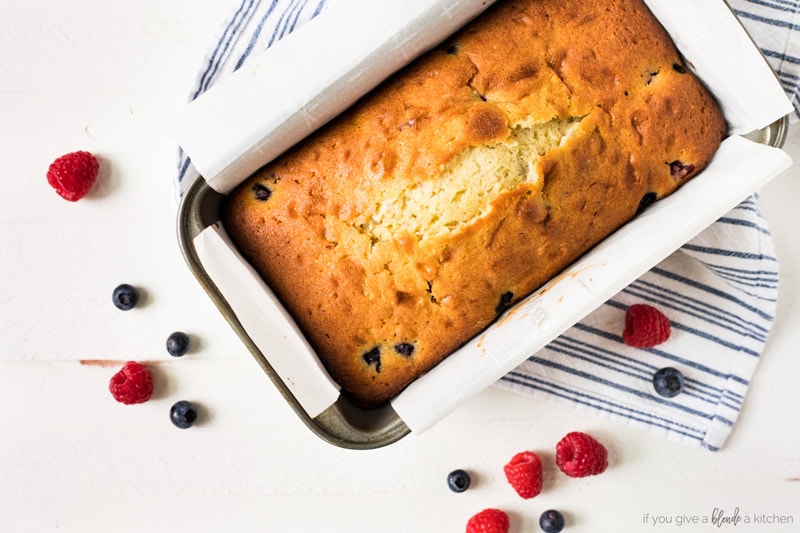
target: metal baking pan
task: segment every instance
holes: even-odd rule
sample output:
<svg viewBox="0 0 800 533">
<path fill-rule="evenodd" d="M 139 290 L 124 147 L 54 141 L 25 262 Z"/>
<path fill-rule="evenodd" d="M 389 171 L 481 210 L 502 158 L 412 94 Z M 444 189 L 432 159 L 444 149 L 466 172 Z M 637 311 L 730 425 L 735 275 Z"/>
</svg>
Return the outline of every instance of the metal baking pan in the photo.
<svg viewBox="0 0 800 533">
<path fill-rule="evenodd" d="M 374 409 L 363 409 L 353 404 L 343 395 L 330 407 L 314 418 L 309 416 L 279 377 L 264 354 L 249 337 L 226 300 L 210 278 L 200 261 L 194 245 L 194 238 L 208 226 L 219 223 L 219 212 L 223 196 L 212 189 L 201 176 L 187 190 L 180 204 L 177 221 L 177 229 L 179 242 L 184 258 L 193 274 L 258 363 L 296 413 L 311 430 L 325 441 L 340 447 L 354 449 L 366 449 L 377 448 L 395 442 L 409 433 L 409 429 L 389 405 Z"/>
<path fill-rule="evenodd" d="M 193 241 L 197 235 L 212 224 L 219 224 L 220 206 L 224 196 L 214 191 L 201 176 L 187 190 L 180 206 L 177 221 L 177 229 L 181 250 L 190 269 L 260 366 L 289 404 L 310 430 L 324 440 L 339 447 L 354 449 L 373 449 L 393 443 L 407 435 L 411 431 L 389 404 L 376 409 L 364 409 L 354 405 L 345 396 L 340 396 L 335 403 L 316 417 L 309 416 L 276 373 L 265 355 L 255 344 L 245 331 L 230 307 L 201 264 Z M 782 147 L 787 135 L 788 118 L 784 117 L 767 127 L 747 136 L 752 140 L 776 147 Z"/>
<path fill-rule="evenodd" d="M 782 148 L 787 138 L 789 125 L 789 117 L 785 116 L 766 127 L 744 136 L 755 142 L 759 142 L 766 145 L 778 148 Z"/>
</svg>

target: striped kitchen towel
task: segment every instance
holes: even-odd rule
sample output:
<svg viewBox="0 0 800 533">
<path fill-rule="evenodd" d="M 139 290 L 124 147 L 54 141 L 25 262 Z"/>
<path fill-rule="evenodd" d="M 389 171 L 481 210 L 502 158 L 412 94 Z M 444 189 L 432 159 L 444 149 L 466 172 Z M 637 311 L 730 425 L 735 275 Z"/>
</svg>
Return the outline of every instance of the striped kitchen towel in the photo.
<svg viewBox="0 0 800 533">
<path fill-rule="evenodd" d="M 537 398 L 553 400 L 688 444 L 716 451 L 724 444 L 737 418 L 773 320 L 778 290 L 778 268 L 767 223 L 759 212 L 756 196 L 750 198 L 499 381 L 497 386 Z M 239 68 L 255 53 L 260 52 L 325 10 L 336 0 L 237 0 L 203 61 L 189 99 L 194 99 L 226 74 Z M 732 8 L 762 50 L 795 106 L 797 118 L 800 114 L 800 43 L 796 33 L 800 30 L 800 0 L 728 0 Z M 621 337 L 625 311 L 632 303 L 649 303 L 661 309 L 671 320 L 673 334 L 667 342 L 652 349 L 634 349 L 623 344 Z M 685 375 L 685 391 L 670 400 L 655 394 L 651 380 L 656 369 L 673 366 Z M 186 155 L 180 152 L 175 192 L 179 198 L 197 175 Z"/>
<path fill-rule="evenodd" d="M 192 100 L 208 89 L 220 78 L 242 66 L 253 54 L 264 50 L 333 4 L 337 0 L 235 0 L 229 15 L 224 21 L 219 33 L 212 41 L 211 47 L 203 60 L 188 99 Z M 775 72 L 795 107 L 794 122 L 800 118 L 800 28 L 800 0 L 726 0 L 731 8 L 758 45 Z M 175 180 L 175 191 L 178 199 L 198 175 L 186 154 L 179 150 L 178 169 Z"/>
<path fill-rule="evenodd" d="M 221 30 L 214 38 L 207 54 L 203 60 L 198 75 L 190 92 L 189 101 L 195 99 L 225 75 L 238 69 L 253 55 L 268 48 L 298 27 L 315 17 L 336 1 L 334 0 L 234 0 L 234 5 L 222 25 Z M 198 175 L 186 154 L 179 149 L 178 169 L 175 186 L 178 200 Z"/>
<path fill-rule="evenodd" d="M 758 46 L 776 74 L 781 84 L 795 108 L 795 113 L 792 117 L 792 122 L 796 122 L 800 116 L 800 0 L 727 0 L 729 5 Z"/>
<path fill-rule="evenodd" d="M 778 267 L 767 223 L 759 211 L 756 197 L 751 197 L 507 375 L 498 383 L 500 387 L 568 404 L 691 445 L 717 450 L 722 446 L 734 425 L 774 317 L 778 287 Z M 671 321 L 672 335 L 666 342 L 650 349 L 629 348 L 622 340 L 626 309 L 633 303 L 651 304 L 662 311 Z M 685 377 L 685 390 L 673 398 L 665 398 L 655 392 L 652 381 L 655 371 L 668 366 L 679 370 Z"/>
</svg>

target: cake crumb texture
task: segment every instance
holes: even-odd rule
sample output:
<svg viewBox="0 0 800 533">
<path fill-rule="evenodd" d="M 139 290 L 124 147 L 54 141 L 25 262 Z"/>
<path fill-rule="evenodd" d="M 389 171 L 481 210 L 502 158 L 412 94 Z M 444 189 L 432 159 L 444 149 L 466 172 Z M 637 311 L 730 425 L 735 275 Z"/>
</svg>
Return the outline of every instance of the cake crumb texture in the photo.
<svg viewBox="0 0 800 533">
<path fill-rule="evenodd" d="M 221 212 L 227 233 L 286 306 L 330 373 L 354 402 L 367 407 L 382 405 L 496 319 L 506 309 L 535 290 L 636 214 L 642 204 L 665 197 L 707 166 L 727 131 L 717 103 L 685 64 L 667 34 L 640 0 L 514 0 L 500 1 L 464 29 L 396 74 L 336 119 L 252 176 L 228 196 Z"/>
</svg>

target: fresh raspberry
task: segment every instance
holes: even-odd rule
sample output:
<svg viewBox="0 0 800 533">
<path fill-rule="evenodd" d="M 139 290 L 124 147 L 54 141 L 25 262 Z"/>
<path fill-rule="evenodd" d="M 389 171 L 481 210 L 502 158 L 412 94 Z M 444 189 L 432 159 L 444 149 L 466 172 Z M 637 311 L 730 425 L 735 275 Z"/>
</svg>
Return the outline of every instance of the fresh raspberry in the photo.
<svg viewBox="0 0 800 533">
<path fill-rule="evenodd" d="M 99 163 L 95 156 L 89 152 L 83 151 L 75 151 L 59 157 L 52 162 L 47 171 L 47 181 L 56 191 L 59 195 L 69 201 L 75 202 L 87 194 L 96 180 L 99 169 Z"/>
<path fill-rule="evenodd" d="M 153 391 L 152 379 L 149 371 L 143 364 L 133 361 L 128 361 L 123 368 L 112 377 L 109 384 L 109 389 L 113 397 L 118 401 L 124 404 L 134 404 L 143 403 L 149 400 Z"/>
<path fill-rule="evenodd" d="M 557 443 L 556 450 L 556 464 L 565 474 L 571 477 L 584 477 L 599 474 L 605 471 L 608 465 L 606 448 L 599 442 L 589 435 L 581 432 L 570 432 Z"/>
<path fill-rule="evenodd" d="M 505 474 L 508 481 L 521 498 L 528 499 L 533 498 L 541 492 L 542 486 L 542 464 L 538 455 L 530 451 L 524 451 L 514 455 L 511 459 L 504 467 Z"/>
<path fill-rule="evenodd" d="M 651 305 L 643 304 L 633 304 L 627 309 L 625 319 L 625 327 L 623 333 L 623 341 L 630 346 L 640 348 L 649 348 L 662 343 L 669 339 L 671 332 L 671 325 L 669 319 L 659 310 Z"/>
<path fill-rule="evenodd" d="M 466 528 L 466 533 L 508 533 L 510 526 L 508 515 L 503 510 L 492 508 L 487 508 L 472 516 L 467 523 Z"/>
</svg>

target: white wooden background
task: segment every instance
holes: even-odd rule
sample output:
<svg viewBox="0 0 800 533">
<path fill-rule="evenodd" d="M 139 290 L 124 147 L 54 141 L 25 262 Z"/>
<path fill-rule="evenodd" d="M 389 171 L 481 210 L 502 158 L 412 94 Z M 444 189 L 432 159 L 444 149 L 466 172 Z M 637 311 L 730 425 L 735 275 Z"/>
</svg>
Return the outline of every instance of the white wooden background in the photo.
<svg viewBox="0 0 800 533">
<path fill-rule="evenodd" d="M 732 437 L 720 453 L 693 449 L 554 405 L 490 388 L 427 432 L 374 451 L 350 451 L 332 447 L 311 434 L 281 399 L 188 271 L 177 248 L 172 184 L 177 151 L 164 126 L 184 102 L 205 49 L 230 5 L 226 1 L 150 0 L 128 2 L 27 0 L 0 5 L 0 437 L 0 531 L 168 531 L 461 532 L 469 516 L 485 507 L 500 507 L 510 512 L 513 532 L 537 531 L 538 514 L 550 507 L 564 511 L 570 532 L 625 531 L 800 531 L 800 307 L 800 249 L 796 237 L 800 199 L 800 168 L 762 190 L 762 206 L 772 226 L 781 265 L 781 297 L 777 321 Z M 502 466 L 515 452 L 530 448 L 551 459 L 556 441 L 571 429 L 592 432 L 609 446 L 612 466 L 600 477 L 572 481 L 547 466 L 543 494 L 530 501 L 519 500 L 503 479 Z M 91 150 L 103 158 L 100 181 L 89 197 L 73 205 L 57 197 L 44 180 L 47 166 L 55 156 L 77 149 Z M 139 406 L 117 405 L 107 392 L 108 379 L 124 360 L 150 361 L 157 381 L 154 400 Z M 710 517 L 716 509 L 731 516 L 738 507 L 740 516 L 777 515 L 794 521 L 790 524 L 677 525 L 681 517 Z M 178 399 L 194 400 L 202 407 L 203 423 L 189 430 L 177 430 L 168 421 L 168 407 Z M 111 289 L 124 281 L 145 289 L 141 306 L 124 314 L 110 304 Z M 169 357 L 162 344 L 173 330 L 186 330 L 199 342 L 191 354 L 179 359 Z M 473 472 L 473 487 L 463 495 L 449 492 L 444 478 L 455 467 Z M 800 159 L 800 132 L 793 129 L 786 149 Z M 673 520 L 658 527 L 646 522 L 646 514 Z"/>
</svg>

